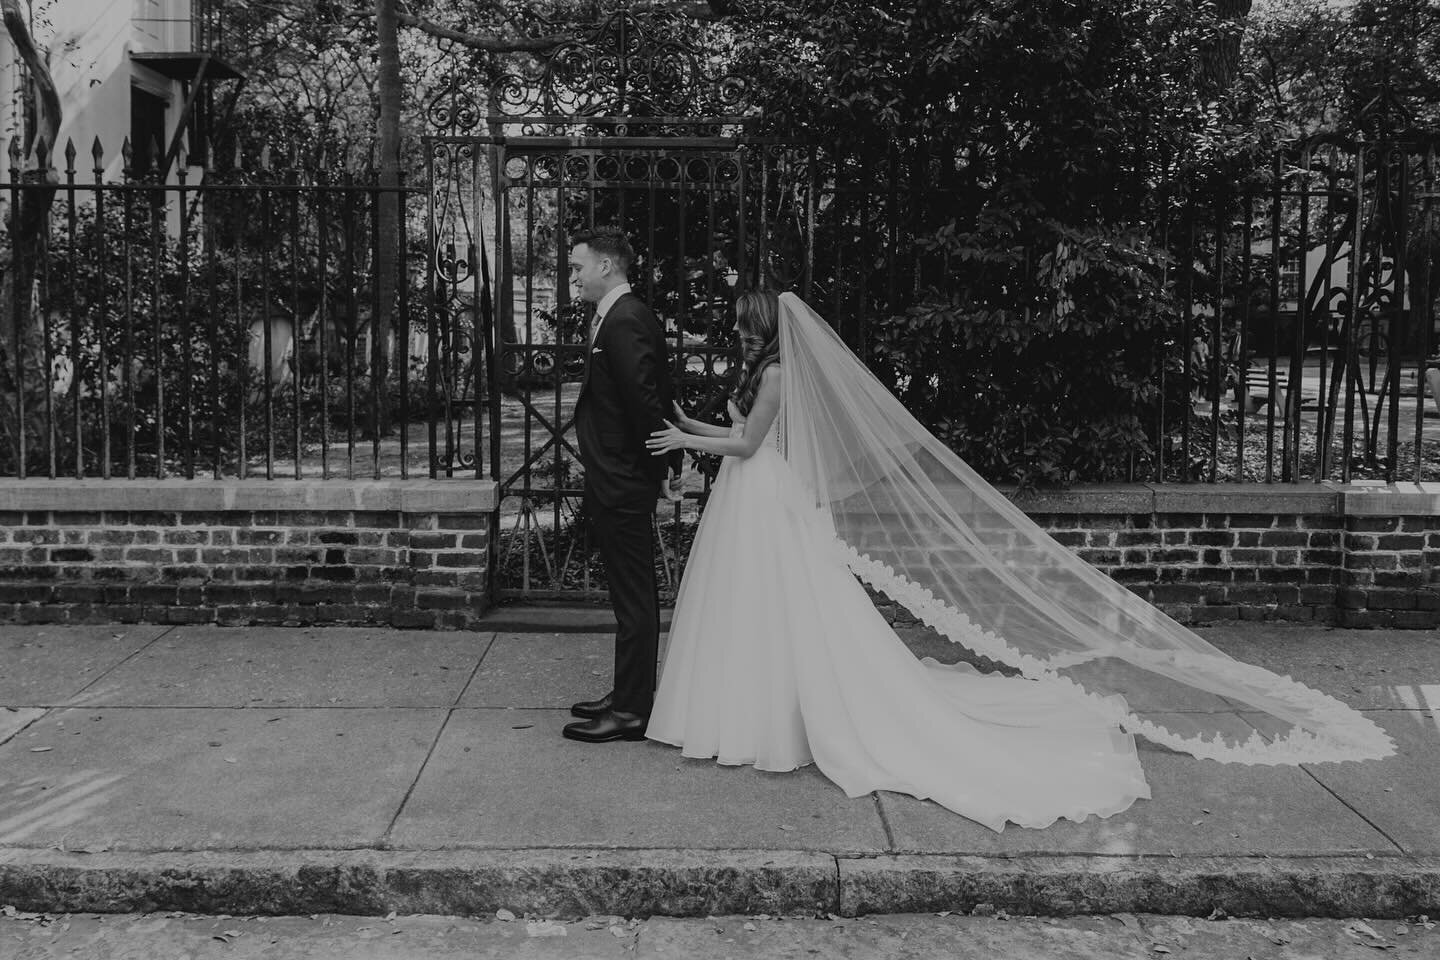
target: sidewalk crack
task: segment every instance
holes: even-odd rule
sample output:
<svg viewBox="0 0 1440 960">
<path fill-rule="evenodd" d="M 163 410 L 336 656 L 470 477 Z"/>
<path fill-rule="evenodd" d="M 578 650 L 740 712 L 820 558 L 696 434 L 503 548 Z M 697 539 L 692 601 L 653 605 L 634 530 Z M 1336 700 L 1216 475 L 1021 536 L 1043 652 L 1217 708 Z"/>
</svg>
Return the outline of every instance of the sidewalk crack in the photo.
<svg viewBox="0 0 1440 960">
<path fill-rule="evenodd" d="M 459 691 L 452 705 L 451 710 L 459 707 L 489 653 L 492 650 L 498 636 L 498 632 L 491 632 L 479 657 L 470 675 Z"/>
<path fill-rule="evenodd" d="M 473 681 L 496 638 L 496 634 L 492 632 L 485 648 L 451 706 L 447 709 L 445 717 L 428 748 L 424 757 L 390 821 L 378 840 L 377 847 L 386 850 L 390 845 L 394 829 L 399 819 L 403 814 L 440 741 L 454 716 L 465 693 Z"/>
<path fill-rule="evenodd" d="M 1301 769 L 1309 776 L 1323 789 L 1393 845 L 1398 853 L 1409 855 L 1407 851 L 1391 835 L 1333 789 L 1321 779 L 1307 766 L 1302 764 Z"/>
<path fill-rule="evenodd" d="M 74 701 L 78 700 L 82 695 L 112 673 L 142 654 L 178 628 L 178 625 L 169 625 L 157 635 L 128 655 L 98 674 L 88 683 L 65 699 L 68 703 L 57 705 L 58 709 L 67 709 L 75 706 Z M 135 624 L 130 627 L 138 627 L 143 625 Z"/>
<path fill-rule="evenodd" d="M 887 852 L 896 853 L 896 846 L 893 831 L 885 811 L 878 792 L 872 794 L 876 811 L 879 817 L 885 838 Z"/>
</svg>

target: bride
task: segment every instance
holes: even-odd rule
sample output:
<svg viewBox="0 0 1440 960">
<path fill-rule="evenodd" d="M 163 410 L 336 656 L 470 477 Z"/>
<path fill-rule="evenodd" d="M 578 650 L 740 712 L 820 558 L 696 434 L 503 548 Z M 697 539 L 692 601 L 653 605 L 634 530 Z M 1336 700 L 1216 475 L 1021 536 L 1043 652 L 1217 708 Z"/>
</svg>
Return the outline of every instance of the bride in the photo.
<svg viewBox="0 0 1440 960">
<path fill-rule="evenodd" d="M 1223 762 L 1290 763 L 1370 759 L 1392 754 L 1393 742 L 1376 724 L 1333 698 L 1226 655 L 1062 548 L 908 414 L 819 316 L 794 295 L 749 291 L 736 300 L 743 362 L 728 405 L 730 428 L 694 421 L 676 407 L 677 421 L 648 440 L 656 456 L 680 448 L 724 456 L 679 590 L 648 737 L 681 747 L 684 755 L 784 772 L 812 762 L 852 797 L 883 789 L 931 800 L 999 832 L 1008 821 L 1027 828 L 1117 813 L 1151 794 L 1133 743 L 1137 733 L 1164 747 Z M 859 580 L 884 593 L 992 669 L 917 659 L 881 617 Z"/>
</svg>

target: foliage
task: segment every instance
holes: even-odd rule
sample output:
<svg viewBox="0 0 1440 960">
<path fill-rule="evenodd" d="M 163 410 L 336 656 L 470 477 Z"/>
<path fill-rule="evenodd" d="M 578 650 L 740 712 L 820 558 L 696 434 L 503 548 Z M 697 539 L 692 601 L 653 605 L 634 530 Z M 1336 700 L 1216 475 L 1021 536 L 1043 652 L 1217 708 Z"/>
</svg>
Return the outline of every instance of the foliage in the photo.
<svg viewBox="0 0 1440 960">
<path fill-rule="evenodd" d="M 235 283 L 247 280 L 245 266 L 221 255 L 213 272 L 204 273 L 196 234 L 184 246 L 163 239 L 164 208 L 146 193 L 132 193 L 104 208 L 99 241 L 94 206 L 79 206 L 72 221 L 56 216 L 49 232 L 47 268 L 38 279 L 38 321 L 27 353 L 30 384 L 48 396 L 55 429 L 54 455 L 61 473 L 74 472 L 78 452 L 85 474 L 126 473 L 132 459 L 139 475 L 155 475 L 162 441 L 166 451 L 166 469 L 175 472 L 186 449 L 196 449 L 202 458 L 232 445 L 225 439 L 241 387 L 238 359 L 244 355 L 246 331 L 232 320 L 219 323 L 221 311 L 212 312 L 213 328 L 196 303 L 207 275 L 216 283 L 216 304 L 235 305 Z M 45 471 L 51 451 L 46 429 L 30 438 L 26 467 L 30 474 Z M 0 465 L 0 473 L 14 473 L 17 465 L 9 458 Z"/>
<path fill-rule="evenodd" d="M 1365 111 L 1387 87 L 1394 93 L 1416 127 L 1433 128 L 1440 124 L 1440 7 L 1431 0 L 1359 0 L 1341 5 L 1323 0 L 1262 0 L 1256 6 L 1244 41 L 1243 90 L 1258 123 L 1273 125 L 1291 137 L 1326 131 L 1359 129 Z"/>
<path fill-rule="evenodd" d="M 203 203 L 187 208 L 182 239 L 174 193 L 138 188 L 110 189 L 105 196 L 99 225 L 92 202 L 52 215 L 41 263 L 33 337 L 24 345 L 29 417 L 26 472 L 46 472 L 52 450 L 43 408 L 48 392 L 57 470 L 73 474 L 78 453 L 85 474 L 126 473 L 133 458 L 137 475 L 180 472 L 192 462 L 201 473 L 216 465 L 233 474 L 243 449 L 248 461 L 273 449 L 276 457 L 294 457 L 296 443 L 372 436 L 375 405 L 385 412 L 398 412 L 398 380 L 375 399 L 366 349 L 373 286 L 367 266 L 370 232 L 364 191 L 357 203 L 348 192 L 329 193 L 322 209 L 314 192 L 274 192 L 255 184 L 243 190 L 208 192 Z M 412 277 L 407 299 L 411 330 L 426 321 L 425 300 Z M 0 344 L 0 388 L 13 392 L 13 344 Z M 412 236 L 408 263 L 424 263 L 424 240 Z M 269 325 L 273 352 L 267 383 L 263 330 Z M 411 416 L 425 413 L 424 395 L 411 390 Z M 0 454 L 0 474 L 16 473 L 13 453 Z M 9 256 L 8 235 L 0 235 L 0 256 Z M 327 237 L 321 259 L 320 233 Z"/>
<path fill-rule="evenodd" d="M 1165 279 L 1172 259 L 1160 241 L 1167 186 L 1181 176 L 1222 166 L 1233 153 L 1229 114 L 1201 55 L 1239 29 L 1204 3 L 961 0 L 957 2 L 787 3 L 758 0 L 744 6 L 751 16 L 738 49 L 773 129 L 843 144 L 829 162 L 829 177 L 871 186 L 871 207 L 819 220 L 831 245 L 866 253 L 816 267 L 833 273 L 820 298 L 844 306 L 891 283 L 885 246 L 899 259 L 901 277 L 922 279 L 917 295 L 873 298 L 864 343 L 878 372 L 917 415 L 989 478 L 1028 485 L 1119 477 L 1153 449 L 1160 372 L 1185 342 Z M 887 174 L 907 195 L 898 203 L 884 195 Z"/>
</svg>

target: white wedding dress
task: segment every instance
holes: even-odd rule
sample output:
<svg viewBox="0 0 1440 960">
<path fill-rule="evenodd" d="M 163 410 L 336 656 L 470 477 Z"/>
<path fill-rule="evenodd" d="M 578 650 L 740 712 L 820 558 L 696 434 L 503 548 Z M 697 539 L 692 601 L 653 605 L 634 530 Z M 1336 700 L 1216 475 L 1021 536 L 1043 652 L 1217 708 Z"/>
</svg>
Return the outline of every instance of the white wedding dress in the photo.
<svg viewBox="0 0 1440 960">
<path fill-rule="evenodd" d="M 724 458 L 701 520 L 678 595 L 657 696 L 646 736 L 682 748 L 683 755 L 784 772 L 812 762 L 852 798 L 884 789 L 928 799 L 999 832 L 1008 821 L 1028 828 L 1117 813 L 1150 794 L 1132 738 L 1077 689 L 917 659 L 884 620 L 848 567 L 841 543 L 779 450 L 779 416 L 766 441 L 750 459 Z M 743 432 L 744 422 L 731 404 L 732 436 Z"/>
</svg>

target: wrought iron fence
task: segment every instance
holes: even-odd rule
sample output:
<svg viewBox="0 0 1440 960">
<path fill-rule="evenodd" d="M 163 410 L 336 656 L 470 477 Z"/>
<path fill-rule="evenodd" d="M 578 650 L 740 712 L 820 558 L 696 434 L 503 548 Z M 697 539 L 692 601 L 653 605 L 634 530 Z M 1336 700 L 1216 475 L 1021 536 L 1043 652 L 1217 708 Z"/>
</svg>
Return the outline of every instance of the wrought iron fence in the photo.
<svg viewBox="0 0 1440 960">
<path fill-rule="evenodd" d="M 639 178 L 625 176 L 626 157 L 593 143 L 574 149 L 537 140 L 507 155 L 517 163 L 504 271 L 493 277 L 496 217 L 487 157 L 455 142 L 429 163 L 463 161 L 464 211 L 428 170 L 424 189 L 378 187 L 372 171 L 291 156 L 221 156 L 204 168 L 180 165 L 178 181 L 159 185 L 145 170 L 105 183 L 103 150 L 20 157 L 12 144 L 8 182 L 0 185 L 9 228 L 0 238 L 6 280 L 0 310 L 0 475 L 106 477 L 479 475 L 501 466 L 506 442 L 528 470 L 557 489 L 574 487 L 552 427 L 503 405 L 521 372 L 554 394 L 574 375 L 576 320 L 564 290 L 540 290 L 529 261 L 561 257 L 564 233 L 536 233 L 534 212 L 568 181 L 537 181 L 545 164 L 585 163 L 590 186 L 573 192 L 589 220 L 597 184 L 614 186 L 621 218 L 642 223 L 694 193 L 659 257 L 669 278 L 652 292 L 664 315 L 678 317 L 677 354 L 700 392 L 723 380 L 732 273 L 757 271 L 824 308 L 850 344 L 865 353 L 878 326 L 923 298 L 953 265 L 914 243 L 950 201 L 903 164 L 864 171 L 838 151 L 772 142 L 734 142 L 720 158 L 695 145 L 692 159 L 733 162 L 738 183 L 658 179 L 654 162 L 686 152 L 658 142 L 627 157 Z M 1440 236 L 1435 137 L 1384 131 L 1309 141 L 1234 184 L 1157 191 L 1151 230 L 1163 250 L 1177 317 L 1163 335 L 1167 357 L 1147 454 L 1134 457 L 1129 479 L 1190 482 L 1438 479 L 1440 439 L 1433 436 L 1440 372 L 1435 331 Z M 383 305 L 375 279 L 376 257 L 387 248 L 397 257 L 397 297 Z M 394 233 L 382 244 L 377 207 L 386 194 L 401 198 Z M 506 346 L 490 371 L 491 310 Z M 725 228 L 692 242 L 687 231 L 714 222 Z"/>
<path fill-rule="evenodd" d="M 1344 136 L 1321 136 L 1272 155 L 1269 165 L 1239 184 L 1172 196 L 1161 225 L 1172 255 L 1173 281 L 1186 323 L 1169 366 L 1190 395 L 1183 408 L 1161 407 L 1155 430 L 1159 442 L 1149 478 L 1205 481 L 1440 480 L 1440 438 L 1432 421 L 1440 418 L 1440 358 L 1435 325 L 1440 283 L 1440 183 L 1437 179 L 1437 135 L 1381 129 Z"/>
<path fill-rule="evenodd" d="M 202 168 L 180 163 L 174 180 L 162 185 L 151 170 L 135 169 L 127 140 L 123 178 L 105 181 L 105 149 L 96 141 L 85 164 L 72 143 L 53 159 L 42 144 L 27 158 L 11 143 L 9 180 L 0 186 L 9 228 L 0 239 L 6 280 L 0 314 L 0 477 L 404 477 L 454 472 L 459 461 L 434 428 L 472 414 L 454 401 L 476 369 L 475 354 L 435 349 L 455 335 L 427 304 L 428 263 L 423 190 L 379 186 L 374 171 L 264 150 L 246 158 L 237 149 Z M 396 294 L 383 303 L 375 269 L 380 256 L 395 258 Z M 381 231 L 388 197 L 397 204 L 393 230 Z"/>
</svg>

